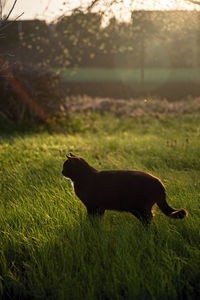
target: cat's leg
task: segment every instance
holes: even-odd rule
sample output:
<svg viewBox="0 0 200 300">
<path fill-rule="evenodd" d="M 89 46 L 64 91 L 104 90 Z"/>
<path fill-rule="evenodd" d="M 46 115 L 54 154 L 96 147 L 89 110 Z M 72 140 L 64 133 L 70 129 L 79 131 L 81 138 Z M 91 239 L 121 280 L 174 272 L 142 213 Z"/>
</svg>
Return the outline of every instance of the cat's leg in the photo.
<svg viewBox="0 0 200 300">
<path fill-rule="evenodd" d="M 143 210 L 135 210 L 130 212 L 132 213 L 132 214 L 137 217 L 144 226 L 146 226 L 150 225 L 151 221 L 153 217 L 153 213 L 151 211 Z"/>
</svg>

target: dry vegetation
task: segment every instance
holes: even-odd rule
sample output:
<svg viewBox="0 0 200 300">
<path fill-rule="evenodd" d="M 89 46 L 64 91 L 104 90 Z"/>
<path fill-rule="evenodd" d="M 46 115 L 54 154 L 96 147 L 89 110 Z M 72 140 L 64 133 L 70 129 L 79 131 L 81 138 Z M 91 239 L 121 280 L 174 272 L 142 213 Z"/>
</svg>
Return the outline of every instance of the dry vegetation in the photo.
<svg viewBox="0 0 200 300">
<path fill-rule="evenodd" d="M 65 103 L 61 107 L 62 112 L 78 112 L 95 111 L 103 113 L 104 112 L 108 112 L 118 116 L 131 117 L 143 116 L 145 115 L 158 117 L 163 115 L 172 117 L 181 115 L 186 114 L 200 113 L 200 98 L 188 99 L 183 100 L 179 101 L 170 101 L 166 99 L 161 100 L 155 97 L 153 98 L 142 98 L 126 100 L 122 99 L 98 98 L 92 98 L 87 96 L 81 97 L 71 97 L 66 99 Z"/>
</svg>

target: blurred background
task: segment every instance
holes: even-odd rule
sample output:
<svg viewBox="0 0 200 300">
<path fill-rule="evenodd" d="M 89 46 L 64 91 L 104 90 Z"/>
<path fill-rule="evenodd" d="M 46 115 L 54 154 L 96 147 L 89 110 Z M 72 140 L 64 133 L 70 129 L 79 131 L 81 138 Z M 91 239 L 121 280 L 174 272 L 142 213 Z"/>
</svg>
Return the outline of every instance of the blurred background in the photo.
<svg viewBox="0 0 200 300">
<path fill-rule="evenodd" d="M 82 104 L 81 99 L 90 103 L 96 103 L 94 99 L 99 98 L 106 109 L 108 105 L 108 99 L 117 100 L 134 99 L 156 97 L 171 101 L 193 97 L 199 98 L 200 91 L 200 6 L 198 1 L 167 1 L 107 0 L 63 1 L 49 0 L 1 1 L 0 62 L 0 88 L 1 92 L 0 105 L 1 118 L 17 121 L 22 121 L 26 119 L 45 120 L 59 113 L 65 114 L 76 103 L 81 108 Z"/>
</svg>

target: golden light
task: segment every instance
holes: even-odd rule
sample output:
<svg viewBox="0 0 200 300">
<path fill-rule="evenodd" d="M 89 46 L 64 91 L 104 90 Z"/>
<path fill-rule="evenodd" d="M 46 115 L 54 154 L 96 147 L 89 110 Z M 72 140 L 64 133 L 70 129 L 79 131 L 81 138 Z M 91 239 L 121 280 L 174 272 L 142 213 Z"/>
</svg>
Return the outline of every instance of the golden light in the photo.
<svg viewBox="0 0 200 300">
<path fill-rule="evenodd" d="M 152 10 L 189 10 L 198 9 L 198 5 L 196 5 L 193 3 L 189 2 L 189 0 L 162 0 L 164 1 L 158 0 L 124 0 L 123 2 L 125 5 L 126 6 L 130 8 L 131 7 L 135 9 Z"/>
<path fill-rule="evenodd" d="M 99 0 L 94 7 L 93 11 L 97 11 L 99 10 L 103 12 L 109 16 L 113 14 L 114 15 L 124 21 L 128 21 L 129 16 L 131 15 L 131 11 L 136 10 L 200 10 L 200 5 L 194 4 L 200 0 L 195 1 L 191 0 L 171 0 L 122 0 L 118 1 L 108 0 Z M 20 19 L 32 19 L 34 18 L 45 19 L 49 21 L 55 19 L 64 13 L 69 14 L 75 8 L 81 6 L 85 8 L 95 1 L 91 0 L 71 0 L 67 1 L 63 0 L 27 0 L 25 1 L 18 1 L 14 11 L 11 17 L 14 18 L 18 15 L 24 12 L 24 15 Z M 7 1 L 3 13 L 7 13 L 10 8 L 10 4 L 13 1 Z M 193 1 L 195 3 L 190 3 Z"/>
<path fill-rule="evenodd" d="M 110 1 L 106 1 L 108 5 L 107 16 L 108 20 L 112 14 L 118 19 L 122 21 L 129 21 L 131 17 L 131 13 L 135 10 L 198 10 L 200 9 L 200 5 L 196 5 L 193 3 L 189 2 L 189 0 L 166 0 L 160 1 L 162 0 L 124 0 L 122 1 L 112 5 L 112 7 L 109 7 L 109 3 L 112 1 L 108 0 Z M 104 2 L 103 0 L 101 1 Z"/>
</svg>

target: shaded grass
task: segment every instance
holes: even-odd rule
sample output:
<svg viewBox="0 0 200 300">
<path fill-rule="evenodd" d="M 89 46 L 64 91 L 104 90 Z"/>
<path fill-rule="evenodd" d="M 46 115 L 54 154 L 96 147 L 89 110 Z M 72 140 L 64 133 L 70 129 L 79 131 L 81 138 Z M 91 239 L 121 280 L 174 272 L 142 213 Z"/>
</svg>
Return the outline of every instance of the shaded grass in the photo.
<svg viewBox="0 0 200 300">
<path fill-rule="evenodd" d="M 199 173 L 200 164 L 199 151 L 200 146 L 198 125 L 200 118 L 194 115 L 175 118 L 166 118 L 158 119 L 145 117 L 133 119 L 114 117 L 108 114 L 101 115 L 90 113 L 86 115 L 76 115 L 73 120 L 65 124 L 66 134 L 33 131 L 25 133 L 4 134 L 0 141 L 0 186 L 1 190 L 0 221 L 0 293 L 2 299 L 139 299 L 199 299 L 200 274 L 199 267 L 200 260 L 199 223 L 200 210 L 199 205 L 200 184 Z M 168 219 L 158 209 L 150 230 L 145 230 L 131 214 L 111 211 L 106 212 L 102 220 L 97 219 L 92 223 L 87 219 L 85 208 L 75 196 L 69 182 L 62 178 L 61 172 L 65 154 L 71 151 L 82 156 L 98 169 L 140 169 L 148 171 L 161 178 L 167 188 L 168 202 L 174 207 L 185 207 L 189 212 L 189 217 L 181 221 Z"/>
<path fill-rule="evenodd" d="M 65 70 L 63 70 L 61 75 L 64 81 L 86 82 L 99 81 L 120 81 L 131 82 L 132 84 L 141 82 L 141 69 L 139 68 L 130 69 L 124 68 L 79 68 L 76 70 L 68 68 Z M 145 71 L 145 82 L 151 82 L 155 84 L 163 83 L 167 81 L 184 82 L 199 82 L 199 68 L 191 68 L 193 69 L 185 68 L 145 68 L 144 73 Z"/>
</svg>

